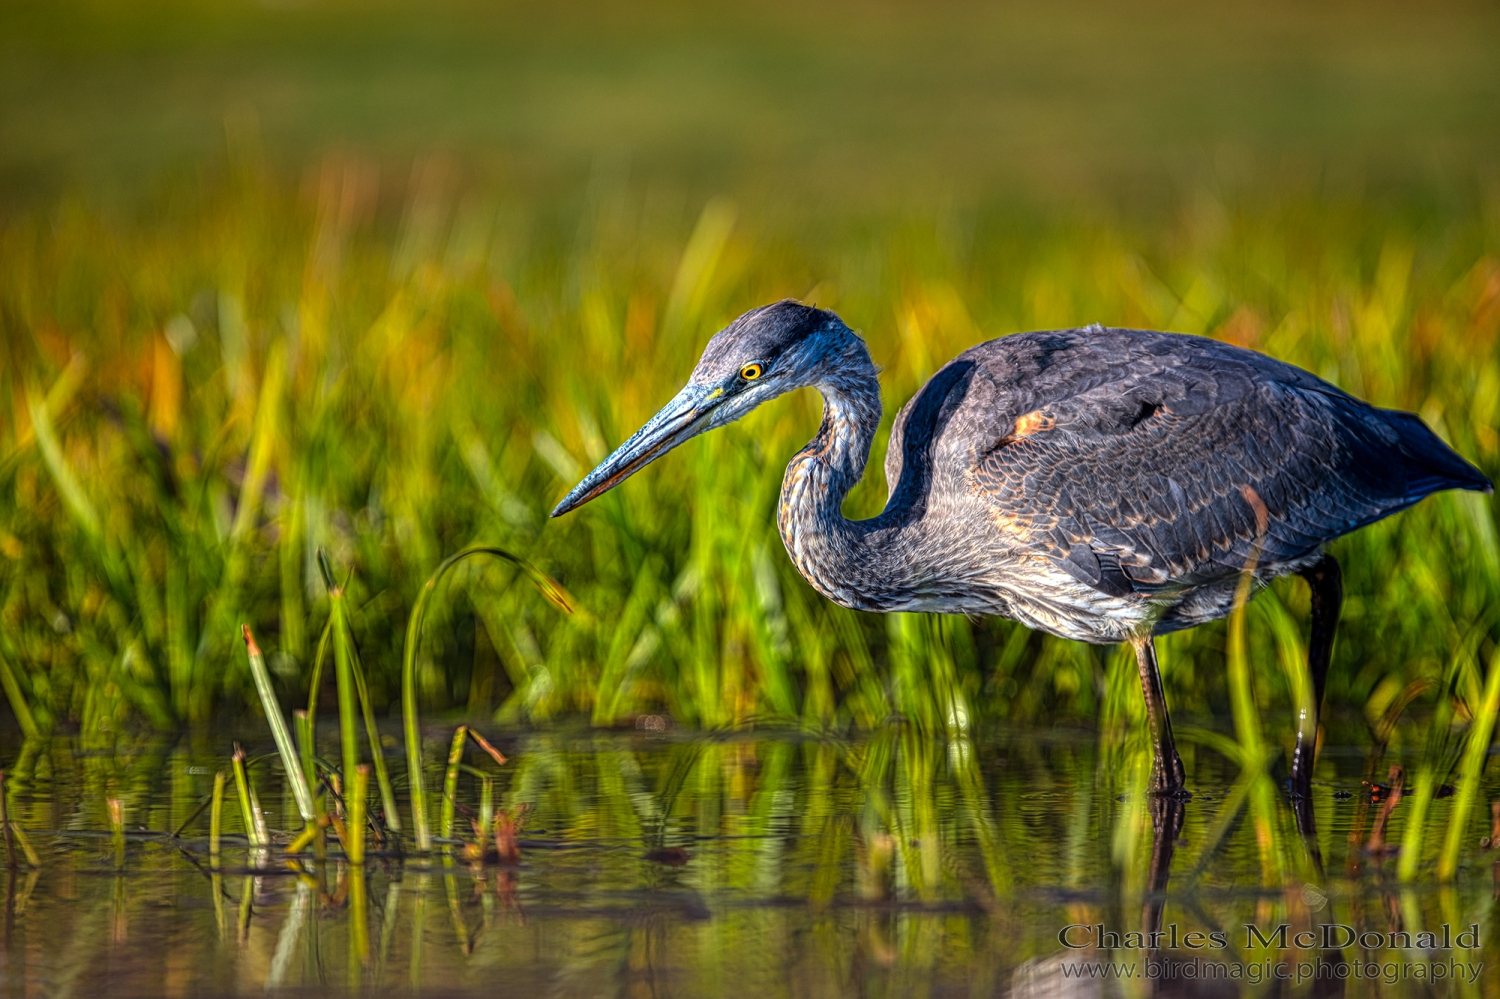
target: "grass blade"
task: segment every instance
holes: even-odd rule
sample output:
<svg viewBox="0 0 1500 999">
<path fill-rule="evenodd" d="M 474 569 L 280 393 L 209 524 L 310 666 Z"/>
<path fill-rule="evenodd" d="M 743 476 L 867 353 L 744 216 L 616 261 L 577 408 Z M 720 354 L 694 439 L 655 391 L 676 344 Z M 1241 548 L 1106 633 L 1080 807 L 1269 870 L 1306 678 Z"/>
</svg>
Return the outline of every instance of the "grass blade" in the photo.
<svg viewBox="0 0 1500 999">
<path fill-rule="evenodd" d="M 455 811 L 455 799 L 459 769 L 467 739 L 467 726 L 460 725 L 455 731 L 452 742 L 445 774 L 440 812 L 439 833 L 442 838 L 451 840 Z"/>
<path fill-rule="evenodd" d="M 293 714 L 296 729 L 301 767 L 304 775 L 304 781 L 309 790 L 316 785 L 316 758 L 315 735 L 312 720 L 306 711 L 296 710 Z M 313 803 L 315 819 L 317 810 L 316 798 Z"/>
<path fill-rule="evenodd" d="M 275 695 L 264 659 L 248 624 L 243 624 L 242 631 L 252 676 L 258 692 L 299 811 L 304 823 L 312 823 L 315 819 L 315 810 L 301 761 L 295 749 Z"/>
<path fill-rule="evenodd" d="M 124 866 L 125 854 L 124 805 L 122 800 L 118 798 L 109 798 L 106 803 L 111 829 L 114 852 L 115 867 L 119 868 Z"/>
<path fill-rule="evenodd" d="M 225 773 L 221 770 L 215 773 L 211 802 L 210 821 L 210 839 L 209 846 L 211 867 L 219 867 L 220 846 L 222 826 L 223 803 L 226 780 Z"/>
<path fill-rule="evenodd" d="M 102 520 L 68 464 L 51 422 L 44 399 L 32 389 L 28 389 L 27 396 L 30 417 L 38 446 L 45 463 L 66 506 L 76 522 L 96 545 L 103 542 Z"/>
<path fill-rule="evenodd" d="M 23 829 L 17 821 L 9 820 L 9 827 L 27 860 L 28 864 L 35 869 L 40 869 L 41 865 L 40 857 L 30 843 Z"/>
<path fill-rule="evenodd" d="M 245 754 L 237 744 L 231 762 L 246 836 L 252 847 L 260 847 L 265 845 L 260 838 L 259 830 L 260 824 L 256 818 L 250 797 L 248 780 L 245 768 Z"/>
<path fill-rule="evenodd" d="M 346 805 L 348 813 L 346 853 L 351 865 L 363 865 L 365 852 L 367 805 L 371 767 L 367 764 L 360 764 L 354 770 L 348 786 Z M 363 877 L 357 871 L 354 877 Z"/>
<path fill-rule="evenodd" d="M 1425 837 L 1427 813 L 1434 798 L 1438 775 L 1430 759 L 1422 764 L 1415 774 L 1415 789 L 1411 795 L 1411 801 L 1407 807 L 1397 867 L 1397 879 L 1402 882 L 1415 881 L 1420 865 Z"/>
<path fill-rule="evenodd" d="M 1437 878 L 1443 882 L 1453 881 L 1469 817 L 1481 789 L 1481 780 L 1500 707 L 1500 652 L 1496 652 L 1491 659 L 1482 702 L 1469 731 L 1459 772 L 1459 786 L 1450 817 L 1446 836 L 1437 871 Z"/>
<path fill-rule="evenodd" d="M 480 734 L 470 728 L 468 736 L 500 766 L 504 766 L 508 761 L 506 757 Z"/>
<path fill-rule="evenodd" d="M 388 827 L 399 835 L 401 824 L 393 790 L 385 763 L 376 720 L 359 656 L 349 626 L 345 587 L 334 585 L 331 569 L 320 551 L 320 560 L 329 589 L 331 608 L 329 626 L 324 635 L 332 632 L 338 690 L 341 740 L 343 746 L 342 769 L 347 776 L 358 762 L 357 729 L 353 719 L 354 703 L 358 703 L 371 752 Z M 321 674 L 325 643 L 320 640 L 313 676 L 309 716 L 314 714 Z"/>
<path fill-rule="evenodd" d="M 346 781 L 351 779 L 360 757 L 357 726 L 357 694 L 354 677 L 354 661 L 353 642 L 348 623 L 344 589 L 341 585 L 329 588 L 332 625 L 332 636 L 338 697 L 342 769 Z"/>
<path fill-rule="evenodd" d="M 1422 858 L 1429 807 L 1435 797 L 1438 784 L 1449 772 L 1455 758 L 1452 748 L 1451 731 L 1458 691 L 1466 678 L 1472 657 L 1454 654 L 1447 669 L 1439 702 L 1428 724 L 1428 733 L 1422 760 L 1409 791 L 1410 803 L 1407 808 L 1397 869 L 1398 880 L 1408 883 L 1416 879 Z M 1470 703 L 1478 700 L 1477 695 Z"/>
<path fill-rule="evenodd" d="M 487 555 L 509 563 L 520 569 L 549 601 L 567 613 L 573 613 L 573 605 L 566 592 L 560 585 L 523 558 L 501 548 L 489 546 L 474 546 L 456 553 L 442 562 L 422 587 L 409 618 L 403 654 L 402 681 L 402 709 L 414 830 L 418 851 L 431 850 L 431 838 L 422 773 L 422 756 L 416 685 L 416 659 L 427 602 L 443 575 L 464 560 L 474 556 Z"/>
<path fill-rule="evenodd" d="M 334 619 L 331 615 L 321 634 L 314 659 L 314 664 L 309 686 L 309 699 L 307 713 L 310 723 L 315 726 L 322 675 L 333 629 Z"/>
<path fill-rule="evenodd" d="M 9 663 L 4 655 L 0 652 L 0 687 L 4 692 L 20 727 L 27 740 L 38 738 L 39 732 L 37 724 Z"/>
<path fill-rule="evenodd" d="M 1226 666 L 1229 692 L 1236 735 L 1244 761 L 1252 819 L 1264 878 L 1268 884 L 1280 884 L 1284 874 L 1280 846 L 1276 789 L 1266 771 L 1268 757 L 1255 700 L 1246 634 L 1246 612 L 1251 594 L 1257 555 L 1252 554 L 1237 589 L 1234 606 L 1229 618 Z"/>
<path fill-rule="evenodd" d="M 354 648 L 352 657 L 353 675 L 373 761 L 377 783 L 381 796 L 387 826 L 399 836 L 401 829 L 400 819 L 380 740 L 378 728 L 357 648 Z"/>
</svg>

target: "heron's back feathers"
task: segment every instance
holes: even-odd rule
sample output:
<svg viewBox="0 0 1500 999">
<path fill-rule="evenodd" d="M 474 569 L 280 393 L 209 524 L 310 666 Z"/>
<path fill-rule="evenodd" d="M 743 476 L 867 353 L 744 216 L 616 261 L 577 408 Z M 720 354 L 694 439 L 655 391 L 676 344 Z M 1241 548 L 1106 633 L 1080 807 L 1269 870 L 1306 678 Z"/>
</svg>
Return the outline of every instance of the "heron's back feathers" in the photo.
<svg viewBox="0 0 1500 999">
<path fill-rule="evenodd" d="M 1401 510 L 1433 492 L 1451 488 L 1489 490 L 1490 482 L 1411 414 L 1373 408 L 1306 372 L 1257 353 L 1201 337 L 1094 327 L 1009 336 L 979 345 L 949 362 L 900 413 L 893 428 L 886 466 L 892 494 L 883 519 L 908 519 L 933 505 L 977 507 L 987 516 L 990 530 L 1016 551 L 1048 559 L 1073 578 L 1111 596 L 1159 594 L 1213 584 L 1240 574 L 1253 557 L 1259 565 L 1294 567 L 1332 539 Z"/>
</svg>

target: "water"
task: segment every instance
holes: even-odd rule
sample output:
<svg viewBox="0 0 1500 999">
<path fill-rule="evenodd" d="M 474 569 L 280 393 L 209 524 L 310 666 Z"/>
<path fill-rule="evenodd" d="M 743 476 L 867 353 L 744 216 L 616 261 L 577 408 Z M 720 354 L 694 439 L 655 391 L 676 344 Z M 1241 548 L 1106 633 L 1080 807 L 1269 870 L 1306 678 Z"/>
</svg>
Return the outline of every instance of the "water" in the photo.
<svg viewBox="0 0 1500 999">
<path fill-rule="evenodd" d="M 1193 796 L 1172 849 L 1164 852 L 1140 786 L 1147 761 L 1135 739 L 1120 745 L 1090 732 L 1012 732 L 974 739 L 924 738 L 907 727 L 894 726 L 856 741 L 761 735 L 714 738 L 667 732 L 516 734 L 496 741 L 511 760 L 503 769 L 474 752 L 467 763 L 495 780 L 497 807 L 527 811 L 516 865 L 374 856 L 359 873 L 332 856 L 323 868 L 246 849 L 233 797 L 225 805 L 227 838 L 217 871 L 208 854 L 206 814 L 170 839 L 205 798 L 231 747 L 209 735 L 172 742 L 123 734 L 103 744 L 58 738 L 45 747 L 7 748 L 9 804 L 41 856 L 41 870 L 0 871 L 5 906 L 0 955 L 0 996 L 191 995 L 281 991 L 576 996 L 929 996 L 1294 995 L 1492 995 L 1499 979 L 1492 933 L 1492 856 L 1471 849 L 1456 889 L 1397 888 L 1393 865 L 1350 847 L 1350 829 L 1366 829 L 1378 811 L 1359 786 L 1367 766 L 1362 748 L 1324 747 L 1316 796 L 1320 874 L 1280 793 L 1268 822 L 1258 825 L 1252 798 L 1237 797 L 1235 768 L 1205 747 L 1183 740 Z M 273 829 L 299 826 L 276 761 L 262 756 L 250 772 Z M 1375 947 L 1293 948 L 1296 933 L 1327 924 L 1352 927 Z M 1140 977 L 1170 961 L 1174 979 L 1078 980 L 1106 959 Z M 1480 987 L 1424 979 L 1456 962 L 1485 965 Z M 1269 937 L 1287 923 L 1288 950 L 1246 950 L 1247 922 Z M 1407 948 L 1391 932 L 1433 930 L 1437 947 L 1448 924 L 1450 950 Z M 108 799 L 122 802 L 127 833 L 122 854 L 110 834 Z M 1145 921 L 1163 927 L 1157 951 L 1130 946 Z M 1069 950 L 1060 940 L 1086 945 L 1101 924 L 1119 948 Z M 458 799 L 469 810 L 478 808 L 478 775 L 463 774 Z M 1451 798 L 1434 802 L 1433 837 L 1441 835 Z M 427 760 L 446 756 L 446 738 L 434 730 Z M 1396 807 L 1384 838 L 1400 842 L 1402 811 Z M 1457 938 L 1477 923 L 1481 946 Z"/>
</svg>

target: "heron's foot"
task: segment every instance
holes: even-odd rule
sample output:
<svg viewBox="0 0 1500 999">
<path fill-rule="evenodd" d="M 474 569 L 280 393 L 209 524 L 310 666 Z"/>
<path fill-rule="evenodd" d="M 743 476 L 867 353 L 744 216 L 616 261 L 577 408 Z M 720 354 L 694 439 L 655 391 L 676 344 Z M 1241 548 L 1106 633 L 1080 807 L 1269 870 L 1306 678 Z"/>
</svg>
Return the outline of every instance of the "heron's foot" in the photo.
<svg viewBox="0 0 1500 999">
<path fill-rule="evenodd" d="M 1185 791 L 1180 795 L 1155 796 L 1150 799 L 1148 806 L 1152 821 L 1153 831 L 1156 836 L 1163 839 L 1162 845 L 1168 851 L 1167 863 L 1170 863 L 1171 844 L 1177 840 L 1185 817 L 1187 796 Z M 1164 887 L 1166 871 L 1162 870 L 1159 887 Z M 1153 876 L 1153 883 L 1157 883 L 1157 878 Z"/>
<path fill-rule="evenodd" d="M 1180 800 L 1191 799 L 1191 793 L 1185 789 L 1185 769 L 1174 747 L 1165 753 L 1158 752 L 1154 760 L 1151 787 L 1152 794 L 1158 797 L 1168 797 Z"/>
</svg>

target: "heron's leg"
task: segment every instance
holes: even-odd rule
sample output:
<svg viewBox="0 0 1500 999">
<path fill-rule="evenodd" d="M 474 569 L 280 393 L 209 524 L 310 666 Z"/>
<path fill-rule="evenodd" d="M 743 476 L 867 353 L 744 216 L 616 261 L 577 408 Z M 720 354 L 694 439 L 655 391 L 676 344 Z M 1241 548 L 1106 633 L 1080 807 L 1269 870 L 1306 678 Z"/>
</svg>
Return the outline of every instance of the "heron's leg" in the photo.
<svg viewBox="0 0 1500 999">
<path fill-rule="evenodd" d="M 1311 587 L 1311 631 L 1308 649 L 1308 665 L 1313 684 L 1312 704 L 1299 706 L 1298 731 L 1291 769 L 1291 792 L 1294 797 L 1309 798 L 1311 791 L 1311 779 L 1315 758 L 1320 711 L 1342 600 L 1341 569 L 1332 555 L 1324 554 L 1316 563 L 1301 572 Z"/>
<path fill-rule="evenodd" d="M 1131 640 L 1136 653 L 1155 756 L 1153 767 L 1152 791 L 1157 794 L 1177 794 L 1183 787 L 1185 772 L 1177 752 L 1165 701 L 1153 641 L 1150 636 Z"/>
<path fill-rule="evenodd" d="M 1152 854 L 1148 876 L 1148 895 L 1143 908 L 1142 927 L 1153 950 L 1157 950 L 1156 943 L 1158 938 L 1151 935 L 1160 932 L 1166 892 L 1175 845 L 1183 823 L 1186 805 L 1183 797 L 1172 795 L 1159 795 L 1152 798 L 1150 805 L 1154 837 Z"/>
</svg>

